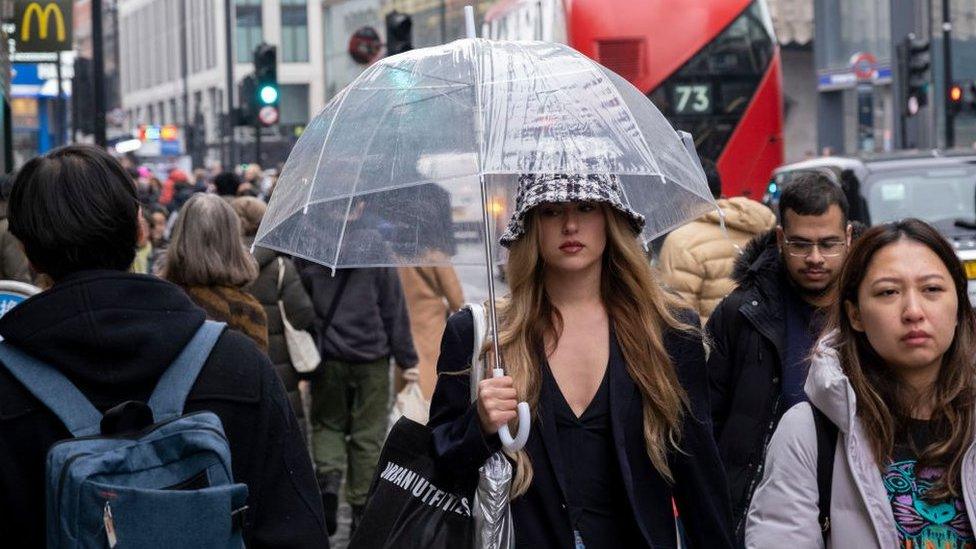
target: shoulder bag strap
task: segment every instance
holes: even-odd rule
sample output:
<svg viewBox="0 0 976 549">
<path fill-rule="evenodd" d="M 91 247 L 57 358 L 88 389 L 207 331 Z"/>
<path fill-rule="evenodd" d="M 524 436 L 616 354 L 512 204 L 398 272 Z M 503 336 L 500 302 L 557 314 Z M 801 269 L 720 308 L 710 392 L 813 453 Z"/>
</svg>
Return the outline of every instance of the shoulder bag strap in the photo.
<svg viewBox="0 0 976 549">
<path fill-rule="evenodd" d="M 838 433 L 837 427 L 818 409 L 811 404 L 815 424 L 817 441 L 817 470 L 818 504 L 819 513 L 818 520 L 825 544 L 829 538 L 831 528 L 830 521 L 830 511 L 832 487 L 832 476 Z"/>
<path fill-rule="evenodd" d="M 198 376 L 226 325 L 225 323 L 207 320 L 198 330 L 194 336 L 160 378 L 150 398 L 148 404 L 153 412 L 155 422 L 182 416 L 185 402 Z"/>
<path fill-rule="evenodd" d="M 55 368 L 36 359 L 6 342 L 0 342 L 0 360 L 10 373 L 17 379 L 39 400 L 57 416 L 74 437 L 94 435 L 99 434 L 102 415 L 70 380 Z"/>
<path fill-rule="evenodd" d="M 462 309 L 469 309 L 472 315 L 474 324 L 473 337 L 473 347 L 471 359 L 470 382 L 470 398 L 472 402 L 476 400 L 478 395 L 478 386 L 483 378 L 484 372 L 481 362 L 481 348 L 483 347 L 487 331 L 487 324 L 484 307 L 478 303 L 466 303 Z"/>
<path fill-rule="evenodd" d="M 284 272 L 285 269 L 284 264 L 284 260 L 280 255 L 277 258 L 278 267 L 277 282 L 277 304 L 283 325 L 287 325 L 285 329 L 289 329 L 290 325 L 286 316 L 282 296 Z"/>
<path fill-rule="evenodd" d="M 281 293 L 283 286 L 283 280 L 285 267 L 284 264 L 284 259 L 278 255 L 277 260 L 278 265 L 277 284 L 277 294 L 280 300 Z"/>
<path fill-rule="evenodd" d="M 321 337 L 325 337 L 325 334 L 331 323 L 343 294 L 350 275 L 349 269 L 338 270 L 339 282 L 332 300 L 321 325 Z"/>
</svg>

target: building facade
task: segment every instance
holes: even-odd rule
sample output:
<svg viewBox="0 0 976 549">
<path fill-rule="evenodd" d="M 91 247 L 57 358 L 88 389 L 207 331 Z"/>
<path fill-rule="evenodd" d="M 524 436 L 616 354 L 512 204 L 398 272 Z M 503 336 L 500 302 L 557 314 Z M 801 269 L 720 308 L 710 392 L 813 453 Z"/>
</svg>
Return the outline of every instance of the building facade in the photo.
<svg viewBox="0 0 976 549">
<path fill-rule="evenodd" d="M 798 161 L 816 154 L 817 144 L 816 124 L 817 108 L 813 44 L 814 34 L 814 8 L 812 0 L 768 0 L 768 5 L 776 36 L 781 48 L 784 125 L 783 129 L 784 147 L 784 159 L 787 163 Z"/>
<path fill-rule="evenodd" d="M 224 22 L 227 16 L 223 0 L 118 0 L 122 107 L 132 129 L 143 124 L 161 125 L 170 124 L 193 129 L 183 134 L 187 153 L 194 157 L 195 164 L 226 158 L 224 121 L 227 111 L 227 39 Z M 234 102 L 240 81 L 253 70 L 252 55 L 255 46 L 262 42 L 278 46 L 278 79 L 280 87 L 280 123 L 262 134 L 269 152 L 268 163 L 284 160 L 275 149 L 289 148 L 310 117 L 324 106 L 325 95 L 323 34 L 309 29 L 322 29 L 322 8 L 315 0 L 232 0 Z M 253 141 L 253 129 L 237 128 L 235 139 L 242 147 L 235 154 L 237 159 L 251 161 L 246 144 Z"/>
<path fill-rule="evenodd" d="M 473 3 L 480 19 L 498 0 L 231 0 L 233 37 L 235 94 L 240 81 L 252 70 L 251 51 L 262 41 L 278 46 L 281 124 L 262 133 L 264 164 L 280 163 L 311 117 L 369 65 L 357 63 L 349 53 L 350 38 L 363 27 L 372 28 L 382 38 L 385 33 L 385 16 L 394 10 L 410 14 L 413 19 L 413 45 L 418 48 L 451 41 L 464 35 L 463 6 Z M 117 4 L 121 103 L 125 121 L 130 130 L 142 124 L 172 124 L 193 129 L 186 148 L 196 165 L 227 159 L 226 132 L 223 121 L 227 108 L 225 12 L 225 0 L 114 0 Z M 768 0 L 770 11 L 783 52 L 786 158 L 790 162 L 814 153 L 818 149 L 816 132 L 817 92 L 813 45 L 814 0 Z M 236 159 L 253 162 L 253 129 L 235 129 Z M 185 34 L 185 64 L 181 45 Z"/>
<path fill-rule="evenodd" d="M 278 78 L 280 86 L 280 124 L 262 132 L 263 159 L 266 164 L 280 163 L 311 117 L 320 111 L 329 100 L 368 66 L 355 62 L 349 53 L 349 42 L 355 31 L 369 26 L 382 37 L 385 33 L 384 17 L 393 9 L 413 15 L 414 47 L 428 46 L 459 38 L 464 29 L 462 0 L 231 0 L 234 60 L 235 100 L 240 81 L 254 69 L 250 58 L 255 46 L 263 41 L 278 47 Z M 194 164 L 226 158 L 226 132 L 222 121 L 227 112 L 225 0 L 117 0 L 121 102 L 127 124 L 133 129 L 142 124 L 162 125 L 169 124 L 192 128 L 186 152 L 194 156 Z M 246 162 L 253 161 L 253 129 L 239 127 L 234 134 L 239 149 L 235 157 Z M 494 0 L 473 1 L 481 15 L 493 4 Z"/>
<path fill-rule="evenodd" d="M 885 0 L 874 2 L 858 0 L 814 0 L 817 24 L 815 41 L 818 143 L 821 151 L 848 154 L 888 151 L 905 148 L 941 148 L 946 146 L 945 98 L 941 0 Z M 909 33 L 931 42 L 931 67 L 926 105 L 912 116 L 906 116 L 907 102 L 898 84 L 901 77 L 896 49 Z M 950 0 L 952 80 L 964 84 L 976 78 L 976 5 L 970 0 Z M 955 147 L 972 147 L 976 139 L 976 118 L 971 110 L 965 110 L 954 119 Z"/>
</svg>

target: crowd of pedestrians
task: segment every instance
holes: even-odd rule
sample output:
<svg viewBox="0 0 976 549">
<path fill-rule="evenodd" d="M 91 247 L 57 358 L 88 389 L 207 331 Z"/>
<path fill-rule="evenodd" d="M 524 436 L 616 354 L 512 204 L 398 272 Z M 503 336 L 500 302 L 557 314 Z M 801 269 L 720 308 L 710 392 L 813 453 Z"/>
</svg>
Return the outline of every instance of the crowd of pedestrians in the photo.
<svg viewBox="0 0 976 549">
<path fill-rule="evenodd" d="M 798 176 L 782 190 L 777 212 L 744 197 L 723 198 L 715 169 L 705 169 L 725 219 L 711 213 L 670 234 L 650 262 L 638 237 L 647 220 L 628 205 L 616 175 L 522 175 L 501 245 L 507 248 L 507 295 L 498 300 L 498 349 L 509 374 L 482 380 L 472 392 L 470 373 L 482 349 L 475 348 L 477 317 L 464 303 L 460 282 L 451 267 L 332 269 L 253 245 L 272 189 L 256 166 L 239 174 L 170 171 L 162 181 L 145 168 L 127 169 L 101 149 L 77 144 L 34 158 L 0 187 L 4 201 L 0 225 L 1 277 L 41 285 L 45 290 L 0 317 L 2 343 L 58 371 L 103 417 L 100 429 L 135 437 L 154 422 L 140 417 L 171 364 L 181 362 L 209 320 L 225 324 L 185 401 L 186 413 L 209 411 L 221 422 L 236 482 L 247 486 L 246 503 L 226 518 L 248 547 L 328 547 L 343 496 L 351 507 L 353 531 L 379 502 L 369 500 L 389 424 L 391 380 L 417 384 L 430 405 L 428 424 L 435 467 L 463 485 L 477 484 L 481 465 L 504 447 L 498 431 L 517 420 L 517 402 L 527 401 L 533 411 L 529 443 L 507 456 L 513 467 L 509 505 L 517 545 L 527 547 L 890 547 L 974 547 L 971 504 L 976 407 L 976 316 L 969 304 L 966 275 L 951 245 L 932 226 L 910 219 L 866 229 L 849 222 L 850 205 L 840 187 L 821 173 Z M 16 370 L 0 367 L 0 525 L 5 547 L 41 547 L 59 513 L 45 508 L 45 457 L 53 445 L 76 432 Z M 322 361 L 314 371 L 297 372 L 290 355 L 288 330 L 310 331 Z M 348 231 L 372 231 L 365 201 L 350 201 Z M 109 501 L 105 503 L 103 536 L 116 537 Z"/>
</svg>

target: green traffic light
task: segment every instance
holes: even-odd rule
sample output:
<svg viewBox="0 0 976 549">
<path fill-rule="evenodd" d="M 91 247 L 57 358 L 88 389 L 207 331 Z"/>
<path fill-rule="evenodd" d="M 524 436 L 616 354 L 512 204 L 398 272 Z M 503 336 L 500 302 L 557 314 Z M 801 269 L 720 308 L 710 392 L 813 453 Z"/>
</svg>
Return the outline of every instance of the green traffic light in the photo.
<svg viewBox="0 0 976 549">
<path fill-rule="evenodd" d="M 266 85 L 261 88 L 259 92 L 259 96 L 263 104 L 269 105 L 273 104 L 277 101 L 279 93 L 276 87 L 270 85 Z"/>
</svg>

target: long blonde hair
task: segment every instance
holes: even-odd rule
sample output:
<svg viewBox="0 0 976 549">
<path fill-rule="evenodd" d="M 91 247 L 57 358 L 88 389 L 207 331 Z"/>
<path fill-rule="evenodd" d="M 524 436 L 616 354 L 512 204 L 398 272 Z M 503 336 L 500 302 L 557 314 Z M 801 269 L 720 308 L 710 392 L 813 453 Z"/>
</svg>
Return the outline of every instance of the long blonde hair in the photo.
<svg viewBox="0 0 976 549">
<path fill-rule="evenodd" d="M 675 369 L 664 345 L 664 332 L 668 329 L 691 332 L 698 329 L 679 320 L 674 313 L 685 307 L 678 299 L 663 291 L 628 221 L 614 209 L 604 206 L 607 223 L 607 246 L 604 252 L 601 282 L 601 294 L 630 375 L 641 391 L 643 403 L 643 429 L 647 453 L 654 467 L 669 483 L 674 481 L 668 458 L 669 450 L 679 450 L 682 417 L 688 407 L 687 396 L 678 381 Z M 506 272 L 511 295 L 498 304 L 500 348 L 508 374 L 512 377 L 519 397 L 537 411 L 541 384 L 539 353 L 544 350 L 548 357 L 555 348 L 545 348 L 546 336 L 556 346 L 564 321 L 547 296 L 543 282 L 543 263 L 539 251 L 539 231 L 534 211 L 528 218 L 525 235 L 511 246 Z M 516 467 L 511 493 L 512 499 L 524 494 L 532 483 L 533 472 L 527 453 L 523 450 L 513 455 Z"/>
</svg>

